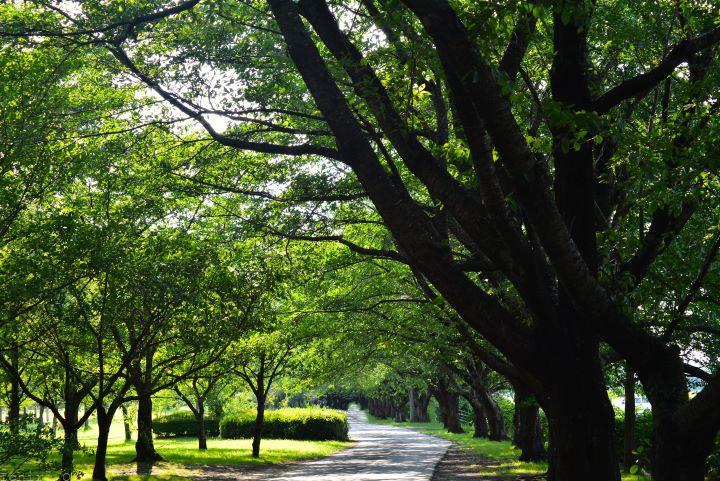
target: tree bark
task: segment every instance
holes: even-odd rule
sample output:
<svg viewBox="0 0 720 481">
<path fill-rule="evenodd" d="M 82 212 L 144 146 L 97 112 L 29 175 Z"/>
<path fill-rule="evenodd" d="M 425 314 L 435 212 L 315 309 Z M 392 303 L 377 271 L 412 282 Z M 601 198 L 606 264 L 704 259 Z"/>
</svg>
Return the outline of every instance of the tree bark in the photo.
<svg viewBox="0 0 720 481">
<path fill-rule="evenodd" d="M 548 481 L 582 480 L 587 481 L 620 481 L 619 466 L 614 444 L 614 413 L 608 398 L 599 364 L 596 370 L 584 369 L 576 364 L 562 363 L 566 367 L 555 366 L 553 377 L 558 381 L 547 395 L 553 401 L 547 403 L 545 411 L 548 417 L 550 436 L 550 443 Z M 596 376 L 589 376 L 593 371 Z"/>
<path fill-rule="evenodd" d="M 521 450 L 520 460 L 528 462 L 535 461 L 539 461 L 547 459 L 547 453 L 544 446 L 542 428 L 540 424 L 539 407 L 537 403 L 528 390 L 520 385 L 515 385 L 515 403 L 516 432 L 514 437 L 516 444 Z"/>
<path fill-rule="evenodd" d="M 434 390 L 434 394 L 438 402 L 443 423 L 446 430 L 451 433 L 464 433 L 459 418 L 459 395 L 453 392 L 448 389 L 446 381 L 441 380 Z"/>
<path fill-rule="evenodd" d="M 473 413 L 473 420 L 474 430 L 473 437 L 478 438 L 489 438 L 488 421 L 484 409 L 481 403 L 471 395 L 467 398 L 472 407 Z"/>
<path fill-rule="evenodd" d="M 635 456 L 633 452 L 635 449 L 635 423 L 636 419 L 635 404 L 635 375 L 626 365 L 626 373 L 624 387 L 625 406 L 624 407 L 624 435 L 623 458 L 623 468 L 627 473 L 635 462 Z"/>
<path fill-rule="evenodd" d="M 410 413 L 410 422 L 418 422 L 423 423 L 430 422 L 428 411 L 428 408 L 431 397 L 428 392 L 419 393 L 413 387 L 409 391 Z"/>
<path fill-rule="evenodd" d="M 198 437 L 198 444 L 199 450 L 207 450 L 207 441 L 206 436 L 205 421 L 204 416 L 205 412 L 204 403 L 199 400 L 195 417 L 196 417 Z"/>
<path fill-rule="evenodd" d="M 132 440 L 131 428 L 130 423 L 128 418 L 128 414 L 127 407 L 124 405 L 121 406 L 121 411 L 123 418 L 123 422 L 125 438 L 126 442 Z"/>
<path fill-rule="evenodd" d="M 93 481 L 107 481 L 106 464 L 107 448 L 110 430 L 113 418 L 116 408 L 111 406 L 108 411 L 100 403 L 97 407 L 98 436 L 95 454 L 95 459 L 92 477 Z"/>
<path fill-rule="evenodd" d="M 489 430 L 489 437 L 491 440 L 498 441 L 505 440 L 508 438 L 504 420 L 502 413 L 497 403 L 487 391 L 484 387 L 482 388 L 477 388 L 474 393 L 483 408 L 487 419 Z"/>
<path fill-rule="evenodd" d="M 156 451 L 154 447 L 152 424 L 152 399 L 150 393 L 138 393 L 137 433 L 137 440 L 135 444 L 136 450 L 135 462 L 142 464 L 152 464 L 163 459 Z"/>
<path fill-rule="evenodd" d="M 260 454 L 260 445 L 262 437 L 264 424 L 265 404 L 265 400 L 263 395 L 257 397 L 257 409 L 255 422 L 253 432 L 252 451 L 252 455 L 254 458 L 258 458 Z"/>
<path fill-rule="evenodd" d="M 395 408 L 395 422 L 403 422 L 407 421 L 406 412 L 405 406 L 408 400 L 404 398 L 400 398 L 396 401 Z"/>
<path fill-rule="evenodd" d="M 11 432 L 15 433 L 19 430 L 21 403 L 21 389 L 19 380 L 16 376 L 11 374 L 10 377 L 10 396 L 8 410 L 8 422 Z M 13 369 L 16 373 L 19 367 L 19 352 L 17 347 L 11 348 L 10 356 Z"/>
<path fill-rule="evenodd" d="M 64 432 L 64 437 L 61 460 L 61 473 L 60 480 L 71 477 L 74 473 L 74 452 L 79 446 L 77 434 L 77 427 L 79 405 L 75 404 L 70 396 L 66 396 L 65 409 L 64 423 L 62 425 Z"/>
</svg>

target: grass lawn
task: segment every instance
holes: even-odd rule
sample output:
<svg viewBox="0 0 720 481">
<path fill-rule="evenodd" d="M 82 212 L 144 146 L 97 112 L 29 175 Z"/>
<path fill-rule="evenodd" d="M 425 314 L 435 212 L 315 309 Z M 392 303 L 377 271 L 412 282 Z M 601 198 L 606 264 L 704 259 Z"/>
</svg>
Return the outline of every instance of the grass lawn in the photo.
<svg viewBox="0 0 720 481">
<path fill-rule="evenodd" d="M 136 475 L 136 465 L 129 462 L 134 458 L 135 452 L 134 441 L 125 442 L 121 423 L 114 423 L 108 445 L 107 464 L 108 477 L 115 481 L 187 481 L 198 472 L 198 465 L 234 465 L 257 466 L 320 458 L 349 447 L 353 443 L 334 441 L 304 441 L 273 439 L 262 439 L 260 458 L 252 458 L 251 453 L 251 440 L 247 439 L 232 440 L 218 439 L 208 439 L 208 451 L 199 451 L 196 438 L 155 439 L 156 450 L 167 460 L 154 466 L 151 475 Z M 91 429 L 79 431 L 79 441 L 90 450 L 85 453 L 76 451 L 75 458 L 76 469 L 82 472 L 81 480 L 91 480 L 97 431 L 91 422 Z M 43 480 L 57 480 L 57 472 L 47 472 L 40 475 Z M 39 475 L 31 466 L 26 470 Z"/>
<path fill-rule="evenodd" d="M 477 455 L 487 458 L 491 461 L 485 465 L 476 467 L 476 472 L 487 476 L 524 476 L 543 473 L 547 471 L 547 463 L 528 463 L 519 461 L 520 450 L 516 448 L 508 441 L 497 442 L 479 438 L 472 438 L 472 428 L 465 425 L 466 433 L 462 434 L 447 433 L 440 422 L 423 423 L 412 423 L 408 422 L 398 423 L 391 420 L 381 419 L 368 415 L 368 419 L 372 423 L 393 425 L 412 428 L 420 432 L 444 438 L 474 451 Z M 621 477 L 623 481 L 650 481 L 649 477 L 625 474 Z"/>
</svg>

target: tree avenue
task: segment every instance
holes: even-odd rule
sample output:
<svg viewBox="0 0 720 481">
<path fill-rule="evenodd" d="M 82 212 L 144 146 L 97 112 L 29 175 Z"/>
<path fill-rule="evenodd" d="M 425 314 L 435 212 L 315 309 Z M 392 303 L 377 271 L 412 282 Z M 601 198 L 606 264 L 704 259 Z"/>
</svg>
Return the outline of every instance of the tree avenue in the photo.
<svg viewBox="0 0 720 481">
<path fill-rule="evenodd" d="M 705 478 L 720 430 L 720 369 L 716 255 L 720 247 L 718 162 L 720 5 L 715 2 L 546 0 L 484 2 L 433 0 L 101 1 L 82 0 L 51 5 L 41 1 L 1 6 L 2 61 L 11 66 L 23 61 L 46 73 L 58 54 L 70 59 L 42 97 L 48 115 L 16 107 L 34 128 L 24 131 L 10 115 L 1 161 L 17 174 L 3 176 L 3 277 L 10 289 L 3 302 L 3 327 L 20 322 L 24 328 L 4 334 L 0 361 L 16 398 L 22 394 L 53 411 L 66 431 L 66 451 L 73 452 L 73 431 L 96 409 L 99 419 L 130 401 L 138 401 L 137 462 L 154 463 L 152 395 L 172 388 L 195 415 L 204 450 L 204 401 L 219 378 L 217 364 L 234 373 L 257 405 L 252 456 L 259 457 L 265 410 L 272 389 L 290 389 L 290 378 L 332 385 L 327 373 L 361 377 L 371 414 L 404 422 L 406 414 L 424 420 L 431 395 L 449 432 L 462 431 L 458 404 L 470 406 L 476 435 L 500 441 L 512 437 L 524 460 L 548 460 L 547 480 L 619 481 L 621 463 L 629 470 L 634 450 L 634 408 L 625 416 L 625 447 L 617 447 L 615 415 L 607 388 L 623 384 L 633 402 L 636 377 L 653 410 L 647 469 L 655 481 L 699 481 Z M 35 325 L 59 328 L 67 321 L 74 327 L 53 338 L 52 360 L 65 375 L 64 415 L 52 397 L 61 387 L 44 385 L 18 366 L 46 353 L 22 347 Z M 72 341 L 107 353 L 109 365 L 71 376 L 78 360 L 57 356 Z M 510 391 L 515 401 L 514 426 L 507 426 L 497 396 Z M 52 195 L 86 216 L 54 219 Z M 52 136 L 77 131 L 83 138 L 72 149 Z M 52 156 L 70 161 L 66 172 L 39 161 Z M 25 97 L 7 88 L 8 112 Z M 61 247 L 49 245 L 41 233 L 58 231 Z M 107 95 L 107 103 L 84 106 L 77 100 Z M 86 414 L 79 418 L 70 401 L 86 399 Z M 30 289 L 26 272 L 44 279 Z M 29 252 L 46 252 L 43 262 Z"/>
</svg>

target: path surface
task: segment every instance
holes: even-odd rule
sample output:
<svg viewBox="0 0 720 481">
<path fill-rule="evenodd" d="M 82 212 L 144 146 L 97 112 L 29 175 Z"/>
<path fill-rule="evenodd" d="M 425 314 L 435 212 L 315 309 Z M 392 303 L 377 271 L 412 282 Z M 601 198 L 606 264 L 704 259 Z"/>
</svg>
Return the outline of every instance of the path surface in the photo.
<svg viewBox="0 0 720 481">
<path fill-rule="evenodd" d="M 271 478 L 276 481 L 427 481 L 432 479 L 435 467 L 450 446 L 449 442 L 438 438 L 418 433 L 409 429 L 385 425 L 369 424 L 365 414 L 352 405 L 348 411 L 351 439 L 357 442 L 355 446 L 322 459 L 298 465 L 283 473 L 277 473 Z"/>
</svg>

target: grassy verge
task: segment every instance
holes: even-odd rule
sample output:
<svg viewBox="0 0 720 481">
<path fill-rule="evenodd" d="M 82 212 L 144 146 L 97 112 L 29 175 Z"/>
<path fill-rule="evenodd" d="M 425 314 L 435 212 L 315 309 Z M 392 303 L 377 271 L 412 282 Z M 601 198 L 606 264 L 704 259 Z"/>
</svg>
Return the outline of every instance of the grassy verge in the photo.
<svg viewBox="0 0 720 481">
<path fill-rule="evenodd" d="M 398 423 L 391 420 L 381 419 L 368 415 L 370 423 L 392 425 L 411 428 L 420 432 L 440 437 L 451 441 L 471 450 L 479 456 L 487 459 L 487 463 L 473 467 L 474 471 L 485 476 L 524 476 L 545 473 L 547 469 L 547 463 L 528 463 L 519 461 L 520 450 L 516 448 L 508 441 L 497 442 L 479 438 L 473 438 L 471 428 L 466 426 L 466 433 L 462 434 L 447 433 L 440 422 L 423 423 L 412 423 L 408 422 Z M 649 477 L 625 474 L 621 477 L 623 481 L 650 481 Z"/>
<path fill-rule="evenodd" d="M 302 441 L 278 439 L 263 440 L 261 444 L 261 454 L 259 458 L 251 457 L 251 440 L 247 439 L 228 440 L 222 439 L 209 439 L 207 451 L 199 451 L 196 438 L 155 439 L 156 450 L 167 460 L 153 466 L 151 474 L 137 474 L 137 466 L 131 462 L 135 455 L 134 441 L 125 442 L 121 424 L 119 429 L 113 429 L 108 447 L 107 460 L 107 476 L 113 481 L 188 481 L 200 472 L 202 465 L 231 466 L 254 466 L 271 465 L 296 461 L 318 459 L 348 447 L 353 443 L 336 441 Z M 75 452 L 75 468 L 83 474 L 79 479 L 84 481 L 91 479 L 94 460 L 94 450 L 97 432 L 94 428 L 79 433 L 80 442 L 88 449 L 84 452 Z M 57 472 L 39 472 L 29 465 L 25 470 L 40 479 L 49 481 L 57 479 Z M 0 472 L 4 471 L 0 464 Z"/>
</svg>

